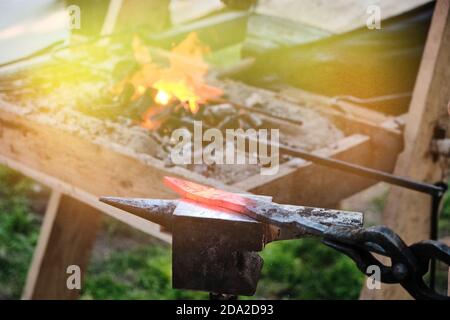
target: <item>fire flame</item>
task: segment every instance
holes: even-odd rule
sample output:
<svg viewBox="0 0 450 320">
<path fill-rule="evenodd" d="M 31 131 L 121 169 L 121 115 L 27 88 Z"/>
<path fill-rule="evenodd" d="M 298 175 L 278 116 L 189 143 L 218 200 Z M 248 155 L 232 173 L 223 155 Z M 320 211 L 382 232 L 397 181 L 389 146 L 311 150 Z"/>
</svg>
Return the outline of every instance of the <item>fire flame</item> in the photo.
<svg viewBox="0 0 450 320">
<path fill-rule="evenodd" d="M 156 95 L 155 98 L 155 102 L 162 105 L 166 105 L 170 102 L 171 96 L 170 94 L 163 90 L 159 90 Z"/>
<path fill-rule="evenodd" d="M 150 111 L 151 108 L 158 109 L 162 106 L 166 106 L 172 102 L 179 102 L 184 108 L 192 113 L 197 113 L 201 105 L 206 103 L 211 100 L 219 98 L 223 93 L 221 89 L 211 86 L 206 83 L 206 75 L 208 71 L 208 65 L 204 59 L 204 55 L 209 52 L 209 48 L 200 42 L 195 32 L 191 33 L 180 43 L 172 49 L 168 56 L 169 63 L 169 67 L 163 68 L 153 62 L 149 50 L 138 37 L 135 37 L 132 44 L 134 56 L 140 67 L 136 72 L 120 83 L 114 89 L 115 93 L 120 93 L 127 82 L 132 84 L 136 88 L 135 93 L 132 99 L 136 100 L 144 94 L 147 88 L 151 88 L 157 91 L 154 100 L 159 106 L 149 106 L 149 110 L 145 113 L 144 118 L 143 126 L 153 130 L 155 126 L 149 118 L 149 115 L 154 114 L 155 110 Z"/>
</svg>

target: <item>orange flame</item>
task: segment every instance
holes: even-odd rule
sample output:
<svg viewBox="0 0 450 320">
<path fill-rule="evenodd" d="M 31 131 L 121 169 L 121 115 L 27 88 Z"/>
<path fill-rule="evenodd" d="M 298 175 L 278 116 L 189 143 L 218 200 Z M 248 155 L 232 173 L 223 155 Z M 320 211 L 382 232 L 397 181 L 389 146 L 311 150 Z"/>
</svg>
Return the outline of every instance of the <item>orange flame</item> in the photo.
<svg viewBox="0 0 450 320">
<path fill-rule="evenodd" d="M 134 56 L 140 66 L 139 70 L 113 88 L 114 93 L 119 94 L 123 89 L 125 83 L 129 82 L 136 88 L 133 100 L 137 99 L 142 96 L 147 88 L 152 88 L 158 90 L 153 100 L 160 106 L 165 106 L 174 101 L 179 101 L 185 109 L 193 113 L 198 112 L 200 106 L 213 99 L 219 98 L 223 93 L 221 89 L 211 86 L 206 83 L 206 77 L 208 70 L 208 65 L 204 59 L 204 55 L 209 52 L 209 48 L 200 42 L 195 32 L 191 33 L 169 53 L 168 59 L 170 64 L 168 68 L 162 68 L 153 62 L 149 50 L 138 37 L 135 37 L 132 44 Z M 147 112 L 144 118 L 143 126 L 151 129 L 155 126 L 149 122 L 148 115 L 154 113 L 154 109 L 153 112 Z"/>
</svg>

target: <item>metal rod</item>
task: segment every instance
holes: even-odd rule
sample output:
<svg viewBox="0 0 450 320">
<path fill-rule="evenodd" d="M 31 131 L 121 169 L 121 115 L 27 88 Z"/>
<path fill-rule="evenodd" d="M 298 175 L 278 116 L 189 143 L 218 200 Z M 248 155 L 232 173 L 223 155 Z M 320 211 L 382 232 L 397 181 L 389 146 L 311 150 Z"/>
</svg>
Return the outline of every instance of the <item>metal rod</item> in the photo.
<svg viewBox="0 0 450 320">
<path fill-rule="evenodd" d="M 415 181 L 404 177 L 400 177 L 386 172 L 336 159 L 321 156 L 282 144 L 279 143 L 275 146 L 278 146 L 280 153 L 300 158 L 324 166 L 354 174 L 360 176 L 384 182 L 409 189 L 428 194 L 432 196 L 442 197 L 446 190 L 446 188 L 432 184 Z M 250 136 L 237 134 L 239 136 L 256 143 L 264 143 L 272 148 L 275 145 L 256 140 Z"/>
<path fill-rule="evenodd" d="M 258 114 L 278 120 L 290 123 L 290 124 L 299 125 L 299 126 L 303 125 L 303 121 L 299 120 L 292 119 L 284 116 L 278 115 L 276 115 L 268 111 L 261 109 L 258 108 L 245 106 L 222 98 L 218 98 L 218 99 L 213 100 L 213 102 L 223 104 L 221 103 L 226 103 L 231 105 L 237 109 Z"/>
<path fill-rule="evenodd" d="M 385 182 L 434 196 L 441 196 L 446 191 L 442 187 L 431 184 L 419 182 L 403 177 L 395 176 L 395 175 L 378 170 L 351 163 L 336 159 L 321 156 L 280 144 L 279 149 L 281 153 L 301 158 L 315 163 L 321 165 L 336 169 L 361 176 Z"/>
<path fill-rule="evenodd" d="M 290 123 L 290 124 L 299 125 L 299 126 L 303 125 L 303 121 L 299 120 L 291 119 L 283 116 L 275 115 L 267 111 L 259 109 L 253 107 L 249 107 L 228 102 L 229 103 L 238 109 L 243 110 L 244 110 L 262 115 L 278 120 Z"/>
<path fill-rule="evenodd" d="M 445 188 L 441 186 L 415 181 L 404 177 L 395 176 L 395 175 L 378 170 L 332 158 L 321 156 L 282 144 L 278 143 L 277 145 L 279 149 L 280 153 L 297 157 L 325 166 L 357 175 L 381 181 L 409 189 L 435 196 L 441 197 L 445 192 Z M 244 135 L 242 136 L 246 139 L 258 143 L 263 143 L 263 142 L 255 140 L 251 137 Z M 271 144 L 269 146 L 273 147 L 275 145 Z"/>
</svg>

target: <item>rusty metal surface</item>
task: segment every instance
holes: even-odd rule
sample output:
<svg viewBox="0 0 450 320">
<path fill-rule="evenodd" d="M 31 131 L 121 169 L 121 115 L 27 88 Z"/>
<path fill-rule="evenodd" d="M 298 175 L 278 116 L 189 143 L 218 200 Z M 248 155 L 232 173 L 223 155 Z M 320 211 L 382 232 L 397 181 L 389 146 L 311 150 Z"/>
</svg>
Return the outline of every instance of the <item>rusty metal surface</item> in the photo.
<svg viewBox="0 0 450 320">
<path fill-rule="evenodd" d="M 281 204 L 280 206 L 292 213 L 312 220 L 319 223 L 329 226 L 338 226 L 359 227 L 363 225 L 364 220 L 363 214 L 359 212 L 346 211 L 320 208 L 304 207 L 305 206 L 287 205 Z"/>
<path fill-rule="evenodd" d="M 169 231 L 172 229 L 172 215 L 178 203 L 177 200 L 144 199 L 140 198 L 103 197 L 102 197 L 98 200 L 107 204 L 153 222 L 159 224 Z"/>
</svg>

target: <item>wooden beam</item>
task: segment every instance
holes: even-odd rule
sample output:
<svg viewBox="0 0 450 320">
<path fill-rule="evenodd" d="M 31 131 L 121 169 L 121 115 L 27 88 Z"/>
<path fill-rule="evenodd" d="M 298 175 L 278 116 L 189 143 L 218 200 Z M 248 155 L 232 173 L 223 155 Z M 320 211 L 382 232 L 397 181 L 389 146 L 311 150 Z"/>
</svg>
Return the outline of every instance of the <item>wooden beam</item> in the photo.
<svg viewBox="0 0 450 320">
<path fill-rule="evenodd" d="M 393 153 L 397 154 L 401 152 L 403 148 L 403 143 L 402 128 L 404 124 L 403 116 L 396 117 L 388 116 L 382 113 L 362 107 L 346 101 L 336 101 L 332 98 L 316 94 L 292 87 L 284 87 L 279 92 L 279 97 L 316 110 L 322 115 L 326 117 L 337 127 L 347 135 L 358 134 L 363 134 L 370 137 L 374 145 L 382 148 L 387 155 Z"/>
<path fill-rule="evenodd" d="M 161 183 L 163 175 L 176 176 L 231 191 L 245 191 L 261 194 L 275 194 L 275 200 L 280 202 L 333 207 L 340 200 L 371 185 L 376 182 L 308 163 L 300 163 L 298 159 L 282 166 L 278 175 L 272 176 L 257 176 L 248 178 L 241 182 L 230 186 L 213 179 L 209 179 L 180 167 L 166 168 L 162 162 L 149 156 L 137 155 L 115 145 L 90 141 L 71 133 L 26 118 L 0 108 L 0 161 L 29 175 L 30 173 L 45 184 L 64 185 L 64 190 L 82 201 L 100 209 L 95 197 L 107 195 L 129 197 L 174 198 L 174 194 Z M 322 150 L 323 154 L 388 171 L 392 170 L 398 152 L 387 152 L 384 145 L 380 143 L 376 144 L 366 136 L 354 135 L 338 141 L 336 146 Z M 348 182 L 344 187 L 334 188 L 341 178 Z M 327 197 L 321 196 L 325 184 L 331 191 Z M 309 181 L 309 188 L 302 188 L 303 181 Z M 93 176 L 102 178 L 93 181 Z"/>
<path fill-rule="evenodd" d="M 319 178 L 314 185 L 317 189 L 310 188 L 295 191 L 300 182 L 293 177 L 286 179 L 297 182 L 292 189 L 292 184 L 272 184 L 285 179 L 279 175 L 267 179 L 259 175 L 234 186 L 229 186 L 217 180 L 210 179 L 180 167 L 166 168 L 164 163 L 148 155 L 134 153 L 130 150 L 108 142 L 103 139 L 89 140 L 72 133 L 24 117 L 12 112 L 13 106 L 0 107 L 0 153 L 6 161 L 20 163 L 25 167 L 62 181 L 93 196 L 102 196 L 106 195 L 132 197 L 172 198 L 176 195 L 164 187 L 161 182 L 164 175 L 176 176 L 231 191 L 263 192 L 269 194 L 275 190 L 287 202 L 309 201 L 306 194 L 313 193 L 316 200 L 323 189 Z M 347 147 L 353 150 L 344 153 L 350 156 L 342 159 L 373 166 L 386 171 L 392 170 L 399 147 L 395 145 L 389 151 L 390 142 L 389 137 L 379 130 L 378 140 L 364 138 L 358 138 L 349 143 L 353 138 L 343 140 L 328 150 L 339 152 Z M 333 201 L 328 204 L 335 205 L 339 196 L 348 196 L 353 192 L 357 192 L 370 185 L 358 178 L 354 188 L 350 186 L 343 188 L 332 197 Z M 287 175 L 296 171 L 296 164 L 291 162 L 283 172 Z M 317 172 L 324 171 L 328 175 L 332 171 L 316 166 Z M 266 180 L 270 182 L 266 187 L 262 186 Z M 91 177 L 102 177 L 93 182 Z M 386 137 L 383 144 L 380 139 Z M 298 196 L 304 192 L 306 196 Z M 365 160 L 358 161 L 362 156 Z M 287 195 L 294 195 L 289 199 Z"/>
<path fill-rule="evenodd" d="M 21 163 L 26 167 L 58 179 L 97 197 L 107 195 L 129 197 L 150 197 L 167 199 L 177 196 L 162 184 L 162 176 L 169 175 L 182 177 L 195 181 L 226 189 L 230 188 L 215 180 L 206 178 L 189 170 L 180 167 L 166 168 L 163 162 L 150 156 L 133 153 L 130 149 L 105 141 L 93 141 L 82 137 L 74 133 L 35 121 L 4 109 L 0 108 L 0 155 L 7 159 Z"/>
<path fill-rule="evenodd" d="M 38 242 L 29 271 L 23 297 L 25 299 L 55 299 L 62 300 L 78 298 L 80 291 L 76 289 L 68 290 L 67 283 L 68 276 L 67 268 L 72 265 L 79 266 L 82 279 L 86 273 L 91 251 L 96 238 L 97 232 L 101 224 L 101 212 L 57 191 L 53 191 L 50 199 Z"/>
<path fill-rule="evenodd" d="M 435 125 L 442 121 L 448 124 L 447 105 L 450 98 L 450 37 L 450 0 L 442 0 L 437 2 L 415 87 L 407 118 L 404 137 L 405 141 L 405 151 L 399 156 L 394 173 L 401 176 L 405 176 L 418 181 L 434 183 L 442 178 L 441 163 L 433 161 L 429 151 Z M 383 217 L 383 222 L 398 233 L 408 244 L 430 238 L 430 213 L 431 201 L 430 196 L 407 190 L 393 187 L 388 197 Z M 399 285 L 383 286 L 382 290 L 363 291 L 362 298 L 393 299 L 404 299 L 410 297 Z"/>
<path fill-rule="evenodd" d="M 44 173 L 34 169 L 19 162 L 0 155 L 0 163 L 52 189 L 56 189 L 65 194 L 82 202 L 127 225 L 149 235 L 171 244 L 172 239 L 170 234 L 161 231 L 160 226 L 147 220 L 131 214 L 127 214 L 120 210 L 105 204 L 99 201 L 98 197 L 66 182 L 62 181 L 56 177 L 50 176 Z"/>
<path fill-rule="evenodd" d="M 120 11 L 121 8 L 123 4 L 123 0 L 111 0 L 108 6 L 108 8 L 104 22 L 102 27 L 101 34 L 103 36 L 112 34 L 114 30 Z"/>
</svg>

